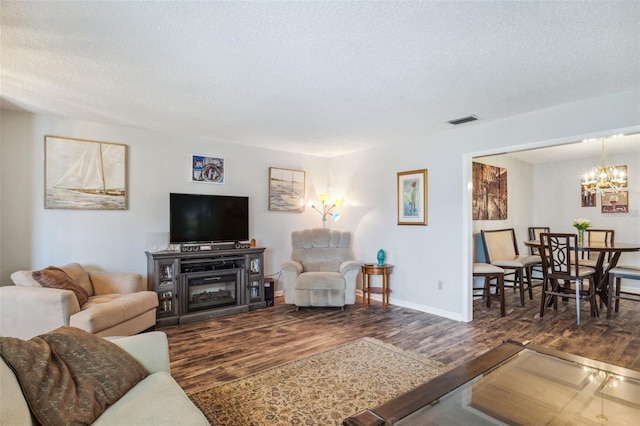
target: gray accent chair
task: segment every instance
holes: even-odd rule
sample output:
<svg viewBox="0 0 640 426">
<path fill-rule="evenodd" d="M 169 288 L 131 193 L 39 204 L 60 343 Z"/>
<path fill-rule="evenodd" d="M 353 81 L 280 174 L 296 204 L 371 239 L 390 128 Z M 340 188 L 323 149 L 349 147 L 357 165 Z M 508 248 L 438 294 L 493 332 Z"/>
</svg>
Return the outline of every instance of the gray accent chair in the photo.
<svg viewBox="0 0 640 426">
<path fill-rule="evenodd" d="M 361 264 L 355 261 L 351 246 L 351 233 L 346 231 L 332 230 L 325 228 L 316 228 L 291 232 L 292 248 L 291 259 L 282 263 L 282 280 L 285 303 L 296 305 L 297 308 L 309 306 L 320 307 L 340 307 L 344 309 L 345 304 L 354 304 L 356 293 L 356 280 L 361 268 Z"/>
</svg>

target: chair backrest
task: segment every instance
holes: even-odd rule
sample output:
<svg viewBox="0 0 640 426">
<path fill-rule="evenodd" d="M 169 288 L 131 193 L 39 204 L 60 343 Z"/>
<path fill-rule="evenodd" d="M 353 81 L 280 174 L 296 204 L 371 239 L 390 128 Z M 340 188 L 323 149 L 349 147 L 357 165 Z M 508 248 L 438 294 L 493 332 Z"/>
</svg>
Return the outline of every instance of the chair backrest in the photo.
<svg viewBox="0 0 640 426">
<path fill-rule="evenodd" d="M 577 234 L 555 233 L 542 233 L 540 235 L 543 249 L 545 250 L 547 265 L 549 269 L 549 277 L 556 279 L 571 279 L 572 277 L 579 276 L 578 249 L 577 238 Z"/>
<path fill-rule="evenodd" d="M 586 241 L 589 243 L 601 243 L 612 244 L 614 241 L 615 232 L 611 229 L 588 229 L 585 231 L 586 235 Z M 598 253 L 588 253 L 585 255 L 591 258 L 595 259 L 598 257 Z M 607 260 L 610 260 L 611 254 L 612 253 L 608 253 Z M 583 259 L 585 256 L 583 253 Z"/>
<path fill-rule="evenodd" d="M 610 244 L 614 242 L 614 238 L 615 234 L 614 230 L 610 229 L 589 229 L 585 230 L 586 236 L 588 242 L 601 242 Z"/>
<path fill-rule="evenodd" d="M 507 229 L 493 230 L 481 230 L 486 260 L 489 263 L 501 259 L 509 258 L 519 255 L 515 235 L 515 231 L 512 227 Z"/>
<path fill-rule="evenodd" d="M 540 241 L 540 234 L 543 233 L 549 233 L 550 231 L 550 227 L 529 227 L 528 230 L 528 236 L 530 240 L 536 240 Z M 535 255 L 539 254 L 539 251 L 537 247 L 531 246 L 530 247 L 530 254 Z"/>
<path fill-rule="evenodd" d="M 316 228 L 291 232 L 292 248 L 291 259 L 300 262 L 303 266 L 304 272 L 338 271 L 340 264 L 345 261 L 354 260 L 354 256 L 351 247 L 351 233 L 347 231 L 343 231 L 324 228 Z"/>
</svg>

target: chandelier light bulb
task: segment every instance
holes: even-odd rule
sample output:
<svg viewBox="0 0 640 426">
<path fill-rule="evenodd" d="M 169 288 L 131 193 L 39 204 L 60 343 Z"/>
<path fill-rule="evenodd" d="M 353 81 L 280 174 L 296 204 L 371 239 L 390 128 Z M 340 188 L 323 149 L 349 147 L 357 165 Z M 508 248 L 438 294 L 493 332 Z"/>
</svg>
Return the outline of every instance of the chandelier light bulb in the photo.
<svg viewBox="0 0 640 426">
<path fill-rule="evenodd" d="M 601 138 L 601 165 L 594 167 L 592 171 L 584 175 L 582 179 L 582 185 L 584 190 L 592 194 L 597 192 L 601 194 L 608 192 L 618 192 L 620 188 L 626 185 L 625 177 L 625 173 L 611 165 L 605 165 L 605 157 L 604 146 L 605 138 Z M 624 135 L 617 135 L 610 137 L 613 138 L 622 136 Z M 591 139 L 585 141 L 593 141 Z"/>
</svg>

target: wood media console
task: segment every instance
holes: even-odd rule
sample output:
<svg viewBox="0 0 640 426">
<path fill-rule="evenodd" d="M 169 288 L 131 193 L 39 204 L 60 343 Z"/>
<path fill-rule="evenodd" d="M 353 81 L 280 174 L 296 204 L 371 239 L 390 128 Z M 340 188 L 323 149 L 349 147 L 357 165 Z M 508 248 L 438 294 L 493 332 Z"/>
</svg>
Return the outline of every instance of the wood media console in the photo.
<svg viewBox="0 0 640 426">
<path fill-rule="evenodd" d="M 176 251 L 146 252 L 148 289 L 158 294 L 159 304 L 157 312 L 157 326 L 163 326 L 189 323 L 196 321 L 239 313 L 266 307 L 264 286 L 263 255 L 265 248 L 220 248 L 207 251 L 185 252 Z"/>
</svg>

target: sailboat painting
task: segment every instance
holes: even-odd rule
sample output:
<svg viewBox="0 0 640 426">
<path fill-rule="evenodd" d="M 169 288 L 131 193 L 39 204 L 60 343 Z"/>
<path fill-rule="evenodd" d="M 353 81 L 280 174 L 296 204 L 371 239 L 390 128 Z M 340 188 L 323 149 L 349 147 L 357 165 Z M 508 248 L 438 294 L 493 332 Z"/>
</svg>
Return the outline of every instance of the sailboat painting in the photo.
<svg viewBox="0 0 640 426">
<path fill-rule="evenodd" d="M 274 211 L 297 212 L 303 212 L 305 208 L 305 171 L 300 171 L 270 167 L 269 190 L 269 210 Z"/>
<path fill-rule="evenodd" d="M 88 209 L 121 210 L 127 209 L 126 145 L 53 136 L 45 136 L 45 208 L 52 209 Z"/>
</svg>

